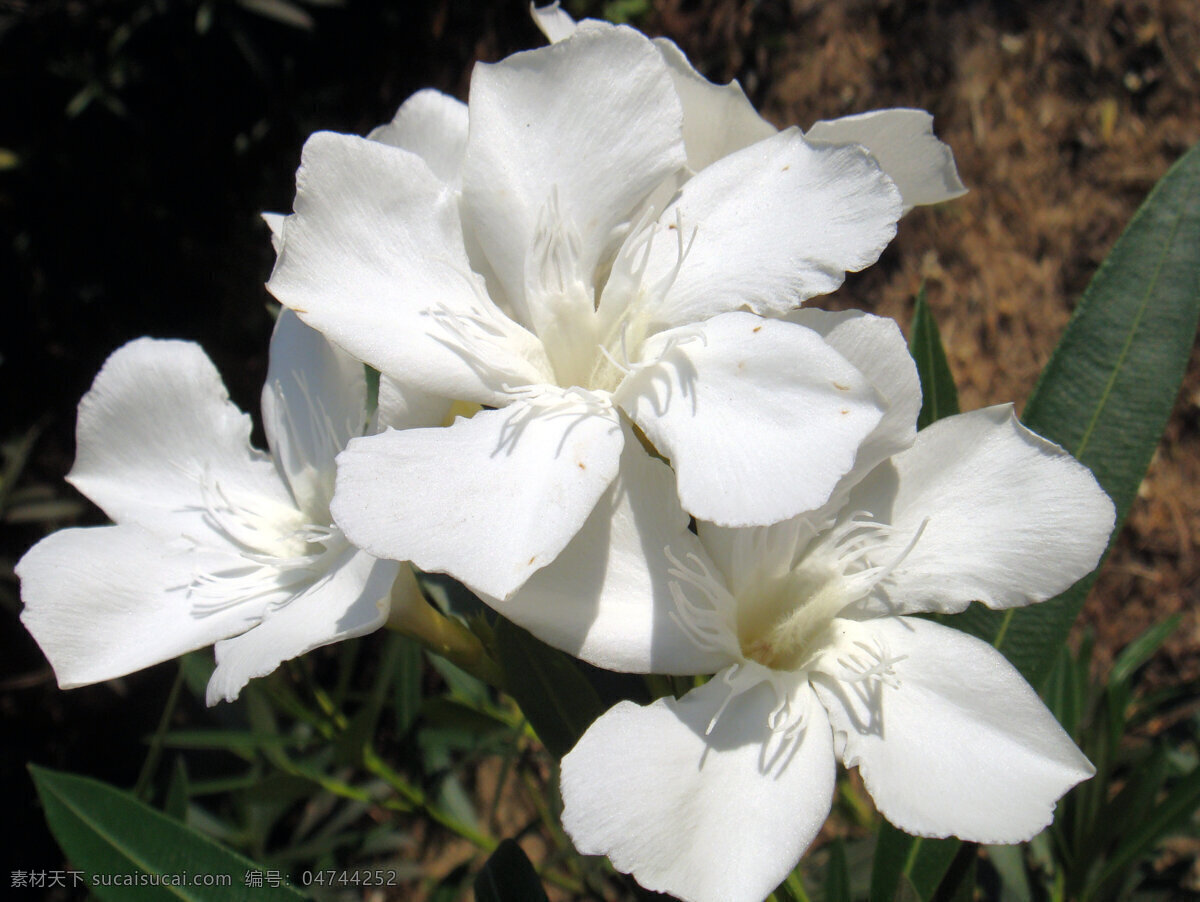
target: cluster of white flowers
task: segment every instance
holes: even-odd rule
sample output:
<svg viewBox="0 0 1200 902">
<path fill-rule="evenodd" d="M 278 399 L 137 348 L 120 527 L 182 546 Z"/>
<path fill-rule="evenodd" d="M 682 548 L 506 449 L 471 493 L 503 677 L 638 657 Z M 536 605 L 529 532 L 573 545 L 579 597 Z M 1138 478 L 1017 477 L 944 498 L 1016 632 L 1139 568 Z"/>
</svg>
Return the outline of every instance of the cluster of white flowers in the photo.
<svg viewBox="0 0 1200 902">
<path fill-rule="evenodd" d="M 1113 506 L 1084 466 L 1021 426 L 1007 405 L 952 417 L 916 434 L 921 395 L 915 367 L 896 324 L 871 315 L 799 307 L 878 259 L 905 210 L 962 194 L 952 156 L 923 111 L 888 110 L 779 131 L 757 115 L 738 86 L 708 83 L 671 42 L 595 21 L 575 22 L 555 6 L 533 12 L 551 45 L 475 68 L 468 105 L 431 90 L 416 94 L 367 138 L 319 132 L 304 147 L 293 214 L 269 218 L 279 256 L 268 287 L 282 305 L 262 405 L 270 457 L 249 447 L 250 420 L 232 406 L 210 362 L 194 344 L 141 339 L 115 352 L 80 405 L 74 483 L 117 525 L 54 533 L 20 561 L 26 623 L 66 687 L 107 679 L 215 642 L 217 661 L 208 700 L 233 699 L 248 680 L 309 649 L 375 629 L 412 600 L 408 565 L 452 576 L 544 641 L 600 666 L 629 672 L 715 676 L 681 698 L 618 705 L 600 718 L 562 762 L 564 825 L 582 852 L 604 854 L 645 886 L 692 900 L 760 900 L 787 876 L 830 811 L 836 759 L 857 768 L 883 815 L 911 833 L 1002 843 L 1028 839 L 1049 822 L 1056 800 L 1092 768 L 1015 670 L 989 645 L 913 614 L 958 612 L 974 599 L 1002 609 L 1051 598 L 1095 567 L 1113 526 Z M 380 374 L 377 403 L 369 403 L 365 364 Z"/>
</svg>

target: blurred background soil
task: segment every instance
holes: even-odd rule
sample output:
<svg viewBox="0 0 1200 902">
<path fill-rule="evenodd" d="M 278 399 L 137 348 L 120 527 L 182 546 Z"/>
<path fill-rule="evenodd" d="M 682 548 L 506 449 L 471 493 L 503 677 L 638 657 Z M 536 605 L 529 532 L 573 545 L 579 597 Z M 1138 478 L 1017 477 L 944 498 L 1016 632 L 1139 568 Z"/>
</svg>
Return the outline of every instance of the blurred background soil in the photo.
<svg viewBox="0 0 1200 902">
<path fill-rule="evenodd" d="M 57 526 L 103 520 L 61 481 L 73 458 L 74 407 L 108 353 L 129 339 L 145 334 L 199 340 L 223 372 L 236 402 L 256 412 L 270 326 L 264 282 L 274 259 L 259 212 L 289 210 L 301 143 L 315 129 L 363 133 L 389 117 L 412 91 L 430 85 L 465 99 L 471 64 L 542 44 L 522 2 L 339 3 L 272 0 L 0 0 L 0 256 L 6 315 L 0 342 L 6 472 L 0 558 L 0 717 L 6 739 L 0 776 L 18 808 L 33 804 L 23 763 L 31 760 L 131 785 L 166 689 L 161 668 L 106 686 L 60 693 L 41 654 L 20 626 L 14 563 L 31 543 Z M 670 36 L 713 81 L 737 78 L 768 119 L 783 127 L 893 105 L 932 111 L 938 135 L 953 148 L 968 196 L 908 215 L 881 261 L 828 300 L 829 306 L 863 307 L 908 324 L 917 287 L 925 283 L 966 409 L 1026 398 L 1091 275 L 1152 185 L 1200 135 L 1200 5 L 1192 0 L 1067 0 L 1063 2 L 814 2 L 810 0 L 618 0 L 567 5 L 577 14 L 632 16 L 647 33 Z M 1200 367 L 1194 354 L 1186 382 L 1129 522 L 1085 609 L 1082 624 L 1098 636 L 1099 666 L 1147 626 L 1179 611 L 1183 622 L 1146 673 L 1149 685 L 1177 685 L 1200 678 Z M 10 848 L 13 869 L 57 860 L 37 814 L 27 807 L 28 847 Z"/>
</svg>

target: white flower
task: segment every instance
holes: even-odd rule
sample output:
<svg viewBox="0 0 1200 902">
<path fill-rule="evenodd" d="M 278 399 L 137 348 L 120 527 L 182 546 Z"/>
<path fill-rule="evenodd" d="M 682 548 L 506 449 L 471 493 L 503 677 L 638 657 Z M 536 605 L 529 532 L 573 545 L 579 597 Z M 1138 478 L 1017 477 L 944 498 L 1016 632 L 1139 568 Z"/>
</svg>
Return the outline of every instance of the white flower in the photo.
<svg viewBox="0 0 1200 902">
<path fill-rule="evenodd" d="M 865 379 L 809 328 L 777 317 L 877 259 L 904 207 L 892 181 L 860 145 L 814 147 L 795 129 L 777 133 L 768 126 L 744 145 L 720 147 L 688 124 L 699 93 L 680 80 L 681 61 L 631 29 L 588 22 L 554 45 L 475 68 L 469 108 L 431 91 L 416 95 L 370 140 L 325 133 L 308 140 L 297 179 L 296 211 L 283 225 L 282 253 L 268 286 L 278 298 L 333 341 L 386 374 L 430 392 L 489 408 L 441 429 L 399 431 L 353 442 L 341 461 L 333 514 L 352 539 L 374 553 L 451 574 L 485 595 L 505 599 L 561 552 L 613 485 L 634 426 L 676 470 L 683 506 L 694 515 L 731 526 L 773 522 L 823 504 L 884 412 Z"/>
<path fill-rule="evenodd" d="M 662 507 L 650 529 L 618 510 L 613 518 L 613 547 L 601 591 L 575 591 L 570 568 L 586 560 L 572 545 L 503 608 L 545 639 L 602 666 L 645 672 L 718 675 L 680 699 L 663 698 L 644 708 L 624 701 L 599 718 L 562 762 L 563 824 L 582 853 L 604 854 L 645 886 L 697 902 L 762 899 L 788 875 L 825 820 L 833 792 L 836 758 L 857 768 L 883 816 L 911 833 L 997 843 L 1029 839 L 1050 821 L 1056 799 L 1093 770 L 1014 668 L 991 645 L 912 614 L 958 612 L 974 599 L 998 610 L 1048 599 L 1094 568 L 1113 526 L 1113 506 L 1089 472 L 1066 453 L 1020 426 L 1008 405 L 948 418 L 919 433 L 910 448 L 881 457 L 882 443 L 872 442 L 823 510 L 768 527 L 731 529 L 701 523 L 696 536 L 666 488 L 654 499 Z M 904 347 L 897 332 L 871 316 L 802 312 L 854 364 L 876 356 L 875 379 L 893 373 L 891 406 L 913 408 L 911 383 L 897 360 Z M 658 540 L 667 560 L 630 567 L 641 553 L 631 541 Z"/>
<path fill-rule="evenodd" d="M 352 546 L 332 522 L 328 507 L 334 486 L 335 458 L 349 439 L 369 427 L 365 369 L 285 310 L 275 328 L 262 404 L 265 429 L 273 458 L 250 447 L 251 420 L 231 403 L 217 371 L 197 344 L 141 338 L 113 352 L 79 406 L 76 463 L 67 479 L 104 510 L 116 525 L 62 530 L 40 541 L 17 564 L 25 606 L 21 618 L 46 654 L 63 689 L 117 677 L 215 642 L 217 666 L 208 687 L 208 703 L 234 699 L 249 679 L 272 672 L 280 662 L 323 645 L 378 629 L 389 615 L 389 593 L 401 564 L 380 560 Z"/>
</svg>

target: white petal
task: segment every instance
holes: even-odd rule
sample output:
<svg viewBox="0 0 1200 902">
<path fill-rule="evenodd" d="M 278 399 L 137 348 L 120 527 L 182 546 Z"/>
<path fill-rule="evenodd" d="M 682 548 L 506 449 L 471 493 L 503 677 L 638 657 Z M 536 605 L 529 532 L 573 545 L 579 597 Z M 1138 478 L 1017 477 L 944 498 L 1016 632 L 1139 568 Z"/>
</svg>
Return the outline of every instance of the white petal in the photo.
<svg viewBox="0 0 1200 902">
<path fill-rule="evenodd" d="M 703 521 L 697 521 L 697 532 L 706 550 L 718 568 L 734 597 L 741 600 L 741 615 L 752 605 L 769 600 L 752 597 L 762 594 L 760 587 L 773 584 L 781 585 L 794 566 L 798 555 L 811 541 L 814 531 L 809 518 L 809 513 L 804 516 L 761 527 L 749 528 L 727 528 Z"/>
<path fill-rule="evenodd" d="M 348 545 L 343 550 L 326 552 L 336 560 L 321 559 L 320 564 L 329 568 L 311 586 L 282 606 L 267 611 L 261 623 L 245 633 L 216 643 L 216 666 L 207 689 L 207 703 L 211 706 L 220 700 L 233 701 L 250 679 L 270 674 L 282 662 L 333 642 L 366 634 L 383 626 L 389 611 L 388 594 L 401 564 L 391 561 L 381 561 Z"/>
<path fill-rule="evenodd" d="M 548 47 L 512 55 L 497 64 L 477 66 L 472 77 L 469 106 L 471 127 L 464 179 L 464 219 L 473 230 L 523 324 L 533 325 L 525 297 L 526 266 L 539 221 L 553 194 L 564 226 L 572 232 L 574 270 L 565 276 L 591 286 L 599 257 L 614 228 L 622 224 L 645 196 L 683 164 L 680 106 L 661 56 L 647 39 L 630 29 L 593 24 Z"/>
<path fill-rule="evenodd" d="M 837 620 L 833 626 L 846 632 L 847 652 L 864 654 L 852 641 L 881 650 L 893 660 L 891 669 L 898 688 L 867 681 L 847 682 L 839 676 L 840 665 L 821 666 L 827 675 L 815 675 L 814 684 L 843 747 L 846 766 L 858 766 L 866 786 L 881 813 L 896 826 L 915 835 L 941 837 L 954 835 L 967 841 L 1008 844 L 1030 839 L 1051 822 L 1056 801 L 1070 788 L 1095 772 L 1027 683 L 997 650 L 980 640 L 930 621 L 904 617 L 853 623 Z"/>
<path fill-rule="evenodd" d="M 284 225 L 287 215 L 283 214 L 268 212 L 264 212 L 260 214 L 261 218 L 269 228 L 273 250 L 278 254 L 282 245 L 282 237 Z"/>
<path fill-rule="evenodd" d="M 922 404 L 922 392 L 914 360 L 909 352 L 905 338 L 894 320 L 857 311 L 829 312 L 813 308 L 788 313 L 786 320 L 811 328 L 861 372 L 886 402 L 885 413 L 876 428 L 859 447 L 853 470 L 840 488 L 848 489 L 846 482 L 862 478 L 880 462 L 912 445 L 916 435 L 916 423 Z"/>
<path fill-rule="evenodd" d="M 521 401 L 500 410 L 482 412 L 444 428 L 398 430 L 353 441 L 338 461 L 338 479 L 332 514 L 353 543 L 379 557 L 409 561 L 423 570 L 448 573 L 476 591 L 505 600 L 535 572 L 557 556 L 581 527 L 616 475 L 623 441 L 617 415 L 612 411 L 597 412 L 568 399 L 554 407 Z"/>
<path fill-rule="evenodd" d="M 382 374 L 379 381 L 376 419 L 377 429 L 425 427 L 441 425 L 445 422 L 452 404 L 451 400 L 439 395 L 425 391 Z"/>
<path fill-rule="evenodd" d="M 714 571 L 697 537 L 688 530 L 689 517 L 679 505 L 673 473 L 665 464 L 650 457 L 626 425 L 620 471 L 579 532 L 553 562 L 534 574 L 507 602 L 492 602 L 495 608 L 548 643 L 600 667 L 618 671 L 687 674 L 713 673 L 737 658 L 715 646 L 699 647 L 673 618 L 683 615 L 672 595 L 671 557 L 688 564 L 690 554 Z M 729 638 L 736 652 L 736 636 L 731 628 Z"/>
<path fill-rule="evenodd" d="M 725 156 L 775 134 L 778 129 L 758 115 L 736 80 L 724 85 L 715 84 L 698 73 L 675 43 L 665 38 L 657 38 L 654 42 L 668 65 L 683 108 L 683 133 L 689 169 L 697 172 Z"/>
<path fill-rule="evenodd" d="M 820 506 L 852 465 L 858 445 L 875 427 L 883 414 L 878 395 L 860 373 L 809 328 L 738 312 L 721 315 L 693 329 L 661 333 L 646 345 L 647 356 L 661 352 L 661 360 L 628 376 L 617 391 L 618 401 L 672 464 L 677 474 L 682 505 L 696 517 L 726 526 L 765 525 Z"/>
<path fill-rule="evenodd" d="M 378 127 L 368 134 L 369 139 L 409 151 L 418 155 L 442 182 L 453 186 L 460 183 L 468 130 L 467 104 L 433 89 L 424 89 L 414 94 L 403 103 L 390 123 Z"/>
<path fill-rule="evenodd" d="M 16 569 L 25 606 L 20 618 L 48 657 L 61 688 L 72 688 L 128 674 L 239 633 L 255 623 L 263 608 L 275 598 L 264 596 L 239 605 L 216 604 L 194 585 L 198 567 L 198 556 L 179 542 L 169 546 L 162 538 L 133 525 L 61 530 L 40 541 L 21 559 Z M 224 566 L 233 567 L 246 563 L 238 558 L 224 557 Z M 218 559 L 208 553 L 204 562 L 219 570 Z"/>
<path fill-rule="evenodd" d="M 957 173 L 952 150 L 933 135 L 933 117 L 925 111 L 914 109 L 884 109 L 815 123 L 805 136 L 810 142 L 834 145 L 858 144 L 866 147 L 896 184 L 903 196 L 906 209 L 916 205 L 933 204 L 966 194 L 966 190 Z"/>
<path fill-rule="evenodd" d="M 535 23 L 545 36 L 552 43 L 556 43 L 572 35 L 577 28 L 574 20 L 566 11 L 561 9 L 559 0 L 555 0 L 546 6 L 538 7 L 535 2 L 531 2 L 530 9 Z"/>
<path fill-rule="evenodd" d="M 547 382 L 549 367 L 539 341 L 499 311 L 487 296 L 482 278 L 471 270 L 464 247 L 456 193 L 447 189 L 418 156 L 374 141 L 320 132 L 306 142 L 297 179 L 296 213 L 285 222 L 283 251 L 267 286 L 275 296 L 336 344 L 382 372 L 437 394 L 490 404 L 503 403 L 503 386 Z"/>
<path fill-rule="evenodd" d="M 362 434 L 366 425 L 367 386 L 364 365 L 328 342 L 322 335 L 303 323 L 292 310 L 282 309 L 272 336 L 268 372 L 261 398 L 264 427 L 276 464 L 285 475 L 297 504 L 313 523 L 329 523 L 328 506 L 333 490 L 336 456 L 351 438 Z"/>
<path fill-rule="evenodd" d="M 660 216 L 650 248 L 643 286 L 670 279 L 676 266 L 679 270 L 661 302 L 647 292 L 638 312 L 661 326 L 683 325 L 746 306 L 761 314 L 782 314 L 816 295 L 828 293 L 842 284 L 846 271 L 858 271 L 872 264 L 894 235 L 901 210 L 900 194 L 871 158 L 858 147 L 818 148 L 808 145 L 797 129 L 790 129 L 720 159 L 685 184 L 675 202 Z M 687 254 L 680 266 L 680 239 Z"/>
<path fill-rule="evenodd" d="M 562 762 L 563 824 L 581 853 L 608 855 L 616 869 L 630 873 L 647 889 L 666 892 L 690 902 L 760 902 L 786 877 L 816 835 L 829 812 L 836 766 L 828 723 L 806 682 L 795 686 L 795 702 L 806 709 L 807 721 L 800 742 L 778 755 L 764 751 L 779 745 L 766 722 L 776 700 L 769 683 L 764 682 L 731 700 L 708 737 L 704 733 L 726 699 L 729 688 L 720 675 L 679 700 L 664 698 L 644 708 L 623 701 L 598 719 Z"/>
<path fill-rule="evenodd" d="M 294 503 L 269 458 L 250 447 L 251 420 L 231 403 L 218 372 L 198 345 L 186 342 L 139 339 L 120 348 L 109 357 L 79 406 L 76 461 L 67 479 L 118 523 L 134 523 L 170 538 L 185 535 L 215 547 L 227 544 L 205 515 L 212 492 L 256 508 L 295 512 Z"/>
<path fill-rule="evenodd" d="M 875 563 L 884 564 L 897 557 L 924 523 L 925 527 L 911 552 L 876 591 L 881 592 L 890 610 L 902 613 L 924 611 L 956 612 L 975 599 L 997 609 L 1018 606 L 1056 596 L 1096 567 L 1114 524 L 1114 507 L 1089 471 L 1061 449 L 1020 425 L 1010 405 L 1001 405 L 940 420 L 918 434 L 915 445 L 876 470 L 851 494 L 848 509 L 869 511 L 897 528 L 892 538 L 873 555 Z"/>
</svg>

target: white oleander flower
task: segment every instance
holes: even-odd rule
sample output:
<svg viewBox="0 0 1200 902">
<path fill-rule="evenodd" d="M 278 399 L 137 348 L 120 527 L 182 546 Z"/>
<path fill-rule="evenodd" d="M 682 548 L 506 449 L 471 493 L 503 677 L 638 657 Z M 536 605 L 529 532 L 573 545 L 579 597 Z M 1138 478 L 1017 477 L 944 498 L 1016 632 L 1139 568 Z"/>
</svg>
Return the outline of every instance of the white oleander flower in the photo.
<svg viewBox="0 0 1200 902">
<path fill-rule="evenodd" d="M 281 255 L 268 287 L 281 301 L 340 346 L 404 384 L 486 409 L 439 429 L 396 431 L 353 442 L 341 460 L 333 515 L 354 541 L 374 553 L 452 575 L 482 594 L 504 600 L 561 552 L 613 485 L 634 427 L 674 468 L 683 505 L 693 515 L 732 526 L 769 523 L 824 504 L 885 411 L 864 378 L 810 328 L 776 318 L 874 261 L 891 237 L 904 205 L 892 181 L 860 145 L 814 146 L 794 128 L 715 153 L 687 124 L 693 89 L 680 83 L 679 60 L 631 29 L 587 22 L 557 43 L 474 70 L 469 107 L 434 92 L 419 93 L 369 139 L 324 133 L 309 139 L 298 174 L 295 212 L 283 223 Z M 944 149 L 938 144 L 928 166 L 944 167 Z"/>
<path fill-rule="evenodd" d="M 919 433 L 911 447 L 882 457 L 882 446 L 868 449 L 822 510 L 767 527 L 728 529 L 701 522 L 695 535 L 668 488 L 659 491 L 653 528 L 631 528 L 629 511 L 615 511 L 608 567 L 600 579 L 578 577 L 587 556 L 571 546 L 501 609 L 547 641 L 600 665 L 630 671 L 717 676 L 679 699 L 664 698 L 644 707 L 624 701 L 599 718 L 562 762 L 563 824 L 582 853 L 605 855 L 645 886 L 697 902 L 762 899 L 784 879 L 816 835 L 830 808 L 837 758 L 858 769 L 878 808 L 893 824 L 914 834 L 1011 843 L 1031 838 L 1050 821 L 1056 799 L 1093 769 L 1013 667 L 994 648 L 977 639 L 912 614 L 959 612 L 975 599 L 999 610 L 1044 600 L 1061 592 L 1096 566 L 1113 525 L 1114 507 L 1084 466 L 1019 424 L 1008 405 L 947 418 Z M 866 316 L 803 311 L 854 364 L 870 354 L 885 359 L 874 375 L 895 374 L 893 408 L 911 391 L 879 322 Z M 643 575 L 622 562 L 636 561 L 645 541 L 658 541 L 666 560 Z"/>
<path fill-rule="evenodd" d="M 336 456 L 350 439 L 373 427 L 364 368 L 284 310 L 273 335 L 262 409 L 270 456 L 250 447 L 251 419 L 232 404 L 216 369 L 197 344 L 139 338 L 112 353 L 79 406 L 76 460 L 68 480 L 106 512 L 116 525 L 62 530 L 37 543 L 17 565 L 25 606 L 21 617 L 54 668 L 60 687 L 70 688 L 113 678 L 215 643 L 217 664 L 208 687 L 208 703 L 235 698 L 249 679 L 270 673 L 283 661 L 317 647 L 378 629 L 390 614 L 389 594 L 402 565 L 370 556 L 349 543 L 330 517 Z M 383 414 L 396 422 L 414 422 L 393 386 L 381 387 Z"/>
</svg>

